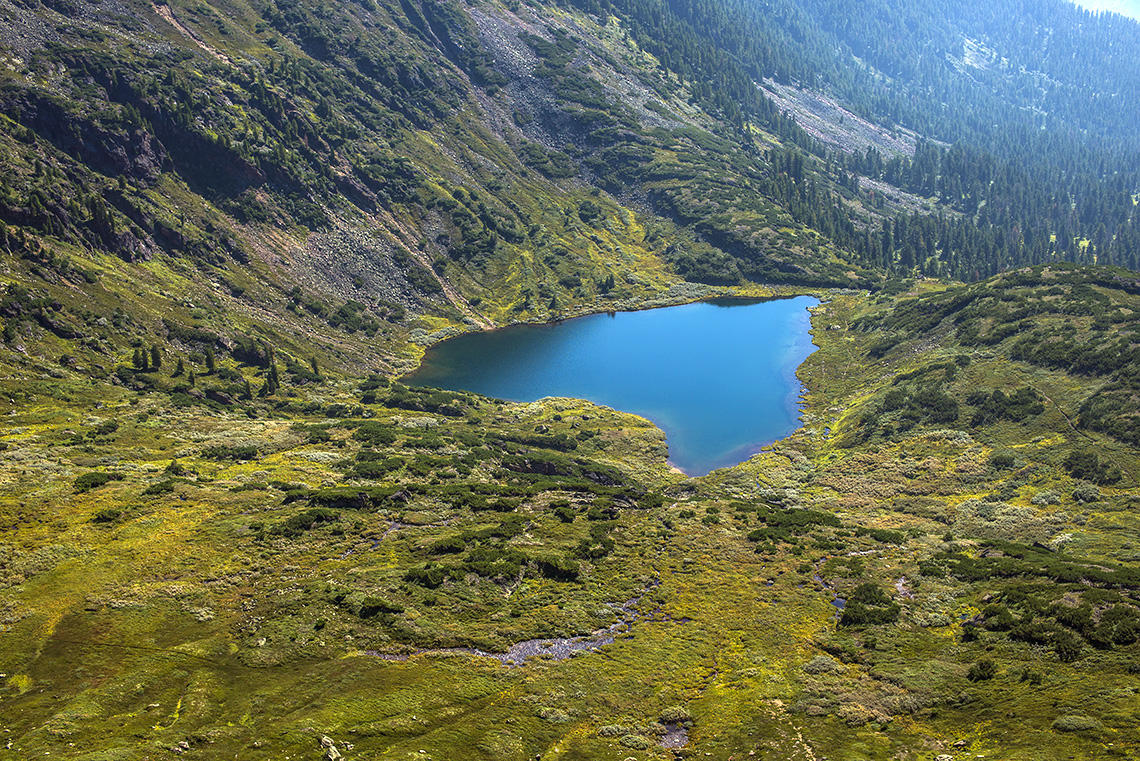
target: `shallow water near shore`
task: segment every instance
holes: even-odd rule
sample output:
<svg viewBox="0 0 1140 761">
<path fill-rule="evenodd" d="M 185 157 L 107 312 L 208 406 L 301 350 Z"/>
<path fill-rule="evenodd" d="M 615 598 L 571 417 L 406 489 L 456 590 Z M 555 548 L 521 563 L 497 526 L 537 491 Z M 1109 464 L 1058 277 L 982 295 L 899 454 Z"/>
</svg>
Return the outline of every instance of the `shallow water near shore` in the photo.
<svg viewBox="0 0 1140 761">
<path fill-rule="evenodd" d="M 580 398 L 646 417 L 666 432 L 671 463 L 692 477 L 739 463 L 770 443 L 798 429 L 800 384 L 795 370 L 816 349 L 811 341 L 809 307 L 819 303 L 813 297 L 770 300 L 723 299 L 638 312 L 593 315 L 546 325 L 519 325 L 495 331 L 460 336 L 429 348 L 419 369 L 403 380 L 410 385 L 470 391 L 510 401 L 532 401 L 551 396 Z"/>
</svg>

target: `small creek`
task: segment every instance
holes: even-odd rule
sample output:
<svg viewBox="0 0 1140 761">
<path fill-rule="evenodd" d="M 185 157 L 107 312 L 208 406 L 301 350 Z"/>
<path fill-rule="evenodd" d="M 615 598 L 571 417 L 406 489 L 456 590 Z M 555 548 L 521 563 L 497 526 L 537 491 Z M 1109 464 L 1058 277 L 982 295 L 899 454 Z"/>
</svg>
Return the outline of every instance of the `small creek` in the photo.
<svg viewBox="0 0 1140 761">
<path fill-rule="evenodd" d="M 604 629 L 595 630 L 587 635 L 566 638 L 533 639 L 514 643 L 505 652 L 495 653 L 473 648 L 426 648 L 403 654 L 394 654 L 375 651 L 366 651 L 366 655 L 389 661 L 404 662 L 418 655 L 455 654 L 492 658 L 509 667 L 523 666 L 529 660 L 542 657 L 553 660 L 566 660 L 579 651 L 593 651 L 614 642 L 617 635 L 639 620 L 649 622 L 672 622 L 682 626 L 692 620 L 686 616 L 675 620 L 659 608 L 647 614 L 642 613 L 636 608 L 643 596 L 639 595 L 619 605 L 612 602 L 609 606 L 619 611 L 619 620 Z M 661 748 L 677 750 L 688 744 L 688 730 L 683 724 L 667 723 L 665 733 L 658 739 Z M 646 591 L 658 586 L 659 582 L 652 582 Z"/>
<path fill-rule="evenodd" d="M 656 611 L 647 615 L 639 612 L 636 607 L 641 601 L 640 595 L 620 604 L 609 604 L 618 611 L 619 619 L 609 626 L 584 635 L 566 638 L 533 639 L 514 643 L 504 652 L 489 652 L 474 648 L 426 648 L 403 654 L 382 653 L 377 651 L 366 651 L 368 655 L 385 660 L 402 662 L 419 655 L 446 654 L 463 654 L 495 659 L 508 666 L 522 666 L 530 659 L 543 657 L 555 660 L 565 660 L 578 651 L 594 650 L 613 643 L 617 635 L 640 619 L 649 620 L 672 620 Z M 689 619 L 680 619 L 676 623 L 685 624 Z"/>
</svg>

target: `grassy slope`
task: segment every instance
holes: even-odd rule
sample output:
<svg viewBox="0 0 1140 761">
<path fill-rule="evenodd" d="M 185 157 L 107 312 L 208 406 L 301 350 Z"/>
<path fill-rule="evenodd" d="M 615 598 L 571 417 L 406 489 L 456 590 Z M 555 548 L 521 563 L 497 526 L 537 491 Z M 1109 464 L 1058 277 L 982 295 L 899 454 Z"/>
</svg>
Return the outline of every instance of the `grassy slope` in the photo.
<svg viewBox="0 0 1140 761">
<path fill-rule="evenodd" d="M 201 757 L 316 757 L 324 733 L 350 758 L 447 757 L 528 758 L 669 757 L 669 750 L 636 748 L 665 709 L 680 705 L 694 719 L 687 751 L 724 759 L 734 756 L 879 758 L 941 752 L 1016 758 L 1090 758 L 1135 752 L 1136 644 L 1096 648 L 1079 636 L 1076 657 L 1062 660 L 1048 636 L 1039 646 L 1012 639 L 987 607 L 1002 604 L 1021 620 L 1035 598 L 1043 621 L 1051 604 L 1136 607 L 1135 586 L 1103 590 L 1031 577 L 966 581 L 922 563 L 955 550 L 982 563 L 996 558 L 994 540 L 1062 546 L 1070 562 L 1134 568 L 1138 526 L 1130 506 L 1138 464 L 1133 449 L 1066 424 L 1098 383 L 1007 359 L 1003 343 L 980 352 L 943 387 L 960 403 L 959 418 L 898 431 L 901 411 L 879 413 L 869 440 L 849 435 L 881 406 L 897 375 L 963 355 L 948 322 L 906 339 L 875 361 L 865 353 L 881 336 L 869 330 L 910 299 L 833 294 L 812 318 L 819 349 L 800 370 L 808 390 L 807 427 L 741 466 L 689 481 L 667 470 L 659 432 L 637 419 L 570 401 L 508 406 L 462 396 L 456 418 L 384 406 L 385 388 L 365 408 L 396 427 L 394 441 L 377 446 L 407 463 L 379 483 L 426 484 L 427 491 L 359 510 L 334 505 L 338 519 L 308 523 L 292 535 L 274 529 L 317 505 L 290 498 L 284 489 L 339 484 L 359 447 L 359 418 L 325 418 L 329 404 L 357 404 L 356 382 L 333 378 L 296 389 L 292 404 L 252 403 L 253 415 L 172 407 L 166 394 L 130 392 L 68 376 L 38 384 L 6 380 L 10 408 L 4 431 L 4 713 L 15 753 L 143 759 L 185 741 Z M 534 434 L 577 436 L 571 457 L 612 464 L 633 479 L 613 493 L 570 491 L 548 482 L 537 494 L 502 469 L 502 439 Z M 431 560 L 448 568 L 467 557 L 431 552 L 436 540 L 507 524 L 523 515 L 525 532 L 483 545 L 524 552 L 531 562 L 501 578 L 468 572 L 435 588 L 406 580 L 405 571 Z M 460 653 L 413 654 L 420 648 L 465 647 L 498 650 L 523 639 L 587 633 L 619 622 L 613 606 L 635 598 L 640 615 L 610 646 L 563 661 L 535 661 L 519 669 Z M 1039 414 L 970 427 L 969 392 L 977 388 L 1015 389 L 1029 382 L 1051 400 Z M 1124 474 L 1093 502 L 1077 502 L 1062 460 L 1078 444 L 1109 454 Z M 902 607 L 894 624 L 838 627 L 832 600 L 870 579 Z M 470 511 L 446 498 L 446 484 L 494 481 L 520 497 L 514 512 Z M 840 518 L 755 542 L 746 534 L 773 522 L 767 505 L 811 508 Z M 554 554 L 581 563 L 575 583 L 545 578 L 537 562 Z M 206 446 L 257 446 L 258 459 L 240 464 L 201 457 Z M 604 523 L 613 549 L 594 560 L 574 555 L 579 542 Z M 166 494 L 144 495 L 175 457 L 189 469 Z M 123 478 L 80 494 L 72 481 L 90 470 Z M 969 667 L 988 658 L 997 666 L 992 679 L 968 680 Z M 614 524 L 585 515 L 611 498 L 619 509 Z M 944 298 L 941 285 L 915 285 L 919 304 Z M 988 465 L 994 452 L 1014 452 L 1012 469 Z M 1135 296 L 1103 290 L 1113 303 L 1130 310 Z M 562 499 L 575 511 L 568 524 L 554 514 Z M 107 419 L 121 424 L 110 434 L 88 436 Z M 645 491 L 666 494 L 657 508 L 637 495 Z M 415 475 L 416 462 L 434 466 L 435 478 Z M 408 661 L 381 660 L 374 652 L 413 655 Z M 962 634 L 979 615 L 972 640 Z"/>
</svg>

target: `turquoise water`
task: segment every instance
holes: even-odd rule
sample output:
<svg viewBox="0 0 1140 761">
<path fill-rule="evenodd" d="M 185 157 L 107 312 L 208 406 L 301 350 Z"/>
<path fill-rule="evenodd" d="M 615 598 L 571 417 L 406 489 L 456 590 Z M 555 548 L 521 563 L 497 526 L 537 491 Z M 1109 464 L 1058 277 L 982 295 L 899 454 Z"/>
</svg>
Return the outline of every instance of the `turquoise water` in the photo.
<svg viewBox="0 0 1140 761">
<path fill-rule="evenodd" d="M 547 325 L 520 325 L 490 332 L 467 334 L 429 348 L 419 369 L 403 380 L 410 385 L 470 391 L 505 400 L 532 401 L 549 396 L 581 398 L 648 418 L 666 432 L 671 463 L 689 475 L 704 475 L 714 469 L 734 465 L 799 427 L 798 397 L 802 389 L 794 371 L 812 351 L 808 308 L 819 302 L 812 297 L 763 301 L 721 300 L 644 311 L 594 315 Z"/>
</svg>

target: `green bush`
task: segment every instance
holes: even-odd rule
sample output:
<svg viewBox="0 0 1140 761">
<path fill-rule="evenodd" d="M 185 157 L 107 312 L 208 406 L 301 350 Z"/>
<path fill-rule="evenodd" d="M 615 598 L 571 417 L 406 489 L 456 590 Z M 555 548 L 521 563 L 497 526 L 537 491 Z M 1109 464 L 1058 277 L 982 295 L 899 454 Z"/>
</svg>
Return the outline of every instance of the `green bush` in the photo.
<svg viewBox="0 0 1140 761">
<path fill-rule="evenodd" d="M 166 479 L 147 487 L 141 494 L 149 496 L 160 495 L 166 493 L 170 493 L 174 491 L 174 487 L 175 481 L 171 479 Z"/>
<path fill-rule="evenodd" d="M 984 659 L 972 664 L 967 673 L 967 679 L 974 682 L 993 679 L 997 672 L 997 667 L 994 661 L 988 659 Z"/>
<path fill-rule="evenodd" d="M 996 470 L 1008 470 L 1014 466 L 1015 460 L 1013 453 L 1003 452 L 999 452 L 993 454 L 989 459 L 989 463 L 990 467 Z"/>
<path fill-rule="evenodd" d="M 1097 484 L 1110 484 L 1118 481 L 1122 478 L 1121 470 L 1110 463 L 1100 461 L 1097 453 L 1087 450 L 1073 450 L 1067 456 L 1062 464 L 1072 477 L 1088 481 Z"/>
<path fill-rule="evenodd" d="M 1095 485 L 1087 483 L 1079 484 L 1072 490 L 1071 495 L 1074 500 L 1081 503 L 1090 503 L 1099 501 L 1101 497 L 1101 492 Z"/>
<path fill-rule="evenodd" d="M 666 724 L 691 725 L 693 722 L 693 717 L 687 708 L 680 706 L 671 706 L 662 710 L 658 718 L 661 723 Z"/>
<path fill-rule="evenodd" d="M 404 607 L 379 597 L 373 596 L 369 596 L 362 600 L 359 613 L 359 618 L 370 618 L 380 614 L 394 615 L 404 612 Z"/>
<path fill-rule="evenodd" d="M 102 486 L 112 481 L 122 480 L 123 476 L 119 474 L 112 474 L 100 472 L 89 472 L 81 475 L 76 478 L 73 483 L 74 488 L 80 492 L 85 492 Z"/>
<path fill-rule="evenodd" d="M 645 750 L 651 747 L 652 743 L 646 737 L 639 735 L 630 734 L 622 737 L 620 743 L 625 746 L 637 750 Z"/>
<path fill-rule="evenodd" d="M 542 575 L 548 578 L 559 581 L 577 581 L 580 571 L 580 566 L 578 562 L 568 558 L 551 557 L 537 559 L 537 564 Z"/>
<path fill-rule="evenodd" d="M 901 609 L 899 605 L 895 603 L 874 583 L 868 582 L 860 585 L 847 599 L 844 610 L 839 622 L 839 626 L 858 626 L 891 623 L 897 620 Z"/>
<path fill-rule="evenodd" d="M 335 522 L 340 518 L 340 512 L 327 508 L 318 507 L 308 509 L 289 518 L 279 524 L 274 531 L 288 537 L 295 537 L 324 524 Z"/>
<path fill-rule="evenodd" d="M 92 521 L 96 523 L 111 523 L 119 519 L 124 512 L 122 508 L 113 507 L 100 510 L 93 516 Z"/>
<path fill-rule="evenodd" d="M 406 572 L 404 577 L 406 581 L 428 588 L 438 588 L 449 576 L 449 570 L 441 566 L 435 566 L 428 564 L 424 566 L 410 569 Z"/>
<path fill-rule="evenodd" d="M 204 459 L 209 459 L 217 461 L 248 461 L 257 459 L 260 454 L 256 446 L 242 446 L 232 447 L 224 445 L 218 445 L 204 448 L 201 452 L 200 456 Z"/>
<path fill-rule="evenodd" d="M 810 674 L 818 674 L 836 671 L 840 669 L 839 663 L 832 658 L 826 655 L 818 655 L 802 667 L 804 672 Z"/>
<path fill-rule="evenodd" d="M 1054 720 L 1052 724 L 1053 729 L 1060 732 L 1080 732 L 1099 731 L 1102 727 L 1102 723 L 1091 717 L 1080 715 L 1063 715 Z"/>
<path fill-rule="evenodd" d="M 574 521 L 576 513 L 569 501 L 564 500 L 556 502 L 550 504 L 551 512 L 561 521 L 565 523 L 570 523 Z"/>
<path fill-rule="evenodd" d="M 467 542 L 461 537 L 457 536 L 453 536 L 438 540 L 429 545 L 428 550 L 431 554 L 450 554 L 461 553 L 467 549 Z"/>
</svg>

